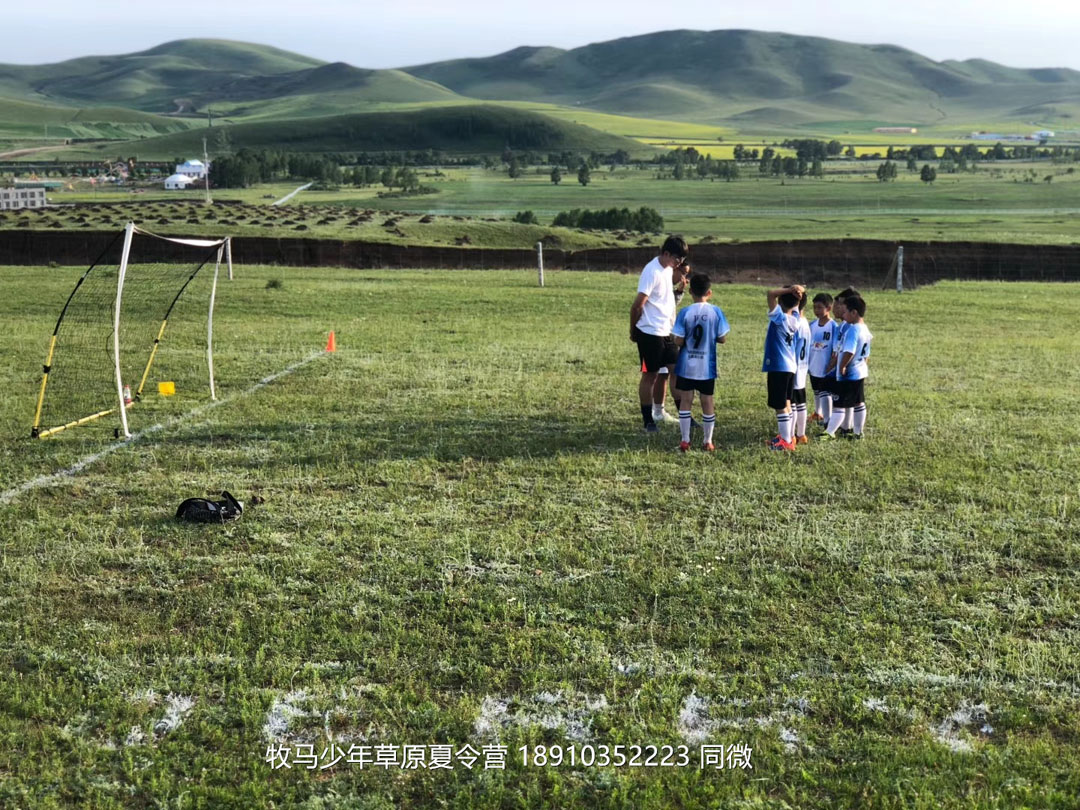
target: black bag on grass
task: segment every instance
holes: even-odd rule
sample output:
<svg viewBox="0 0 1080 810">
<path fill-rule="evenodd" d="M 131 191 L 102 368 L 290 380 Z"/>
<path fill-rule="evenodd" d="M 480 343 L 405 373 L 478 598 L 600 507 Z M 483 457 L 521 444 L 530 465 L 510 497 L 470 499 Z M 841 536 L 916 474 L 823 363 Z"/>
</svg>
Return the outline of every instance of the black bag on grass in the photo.
<svg viewBox="0 0 1080 810">
<path fill-rule="evenodd" d="M 240 518 L 244 506 L 227 491 L 222 491 L 224 500 L 214 501 L 202 498 L 190 498 L 182 502 L 178 508 L 175 516 L 177 520 L 199 523 L 223 523 Z"/>
</svg>

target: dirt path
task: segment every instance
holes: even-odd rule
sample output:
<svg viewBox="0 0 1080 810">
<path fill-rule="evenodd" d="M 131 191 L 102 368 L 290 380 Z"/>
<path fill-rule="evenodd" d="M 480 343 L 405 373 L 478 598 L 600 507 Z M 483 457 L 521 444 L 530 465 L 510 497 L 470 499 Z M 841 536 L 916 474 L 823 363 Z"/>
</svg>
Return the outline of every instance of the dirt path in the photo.
<svg viewBox="0 0 1080 810">
<path fill-rule="evenodd" d="M 51 151 L 62 150 L 70 147 L 65 146 L 52 146 L 28 148 L 16 150 L 0 153 L 0 159 L 22 157 L 38 153 Z"/>
</svg>

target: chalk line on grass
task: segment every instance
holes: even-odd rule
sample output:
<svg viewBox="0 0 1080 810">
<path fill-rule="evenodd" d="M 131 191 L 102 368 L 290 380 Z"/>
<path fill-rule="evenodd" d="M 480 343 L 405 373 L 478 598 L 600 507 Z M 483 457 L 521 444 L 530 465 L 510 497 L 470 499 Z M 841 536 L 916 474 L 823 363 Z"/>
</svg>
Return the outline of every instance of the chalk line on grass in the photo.
<svg viewBox="0 0 1080 810">
<path fill-rule="evenodd" d="M 35 489 L 51 485 L 72 477 L 87 467 L 116 451 L 133 444 L 147 436 L 178 424 L 201 416 L 213 409 L 253 394 L 278 379 L 294 372 L 313 361 L 327 355 L 326 351 L 318 351 L 269 376 L 265 377 L 247 389 L 219 400 L 212 401 L 188 412 L 134 433 L 130 438 L 114 443 L 95 453 L 85 457 L 69 467 L 58 472 L 40 476 L 17 486 L 0 494 L 0 505 L 6 505 L 19 496 Z"/>
</svg>

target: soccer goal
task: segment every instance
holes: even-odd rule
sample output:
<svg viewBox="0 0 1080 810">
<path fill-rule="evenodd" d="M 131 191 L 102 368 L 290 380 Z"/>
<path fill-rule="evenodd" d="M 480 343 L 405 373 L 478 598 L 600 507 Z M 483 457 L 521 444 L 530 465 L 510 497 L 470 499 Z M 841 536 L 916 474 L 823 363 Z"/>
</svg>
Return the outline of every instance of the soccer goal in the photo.
<svg viewBox="0 0 1080 810">
<path fill-rule="evenodd" d="M 155 235 L 129 223 L 80 277 L 60 313 L 51 337 L 35 410 L 31 437 L 44 438 L 89 423 L 104 425 L 117 436 L 130 437 L 135 412 L 160 410 L 167 396 L 187 402 L 216 398 L 213 359 L 213 317 L 219 272 L 224 261 L 231 275 L 231 240 L 174 238 Z"/>
</svg>

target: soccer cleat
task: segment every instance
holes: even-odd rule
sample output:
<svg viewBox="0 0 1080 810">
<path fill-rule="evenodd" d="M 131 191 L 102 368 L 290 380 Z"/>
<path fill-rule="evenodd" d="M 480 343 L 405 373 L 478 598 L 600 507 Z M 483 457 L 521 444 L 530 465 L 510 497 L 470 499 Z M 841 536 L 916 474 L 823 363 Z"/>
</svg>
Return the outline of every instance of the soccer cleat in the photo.
<svg viewBox="0 0 1080 810">
<path fill-rule="evenodd" d="M 770 445 L 770 446 L 779 443 L 783 441 L 782 437 L 778 433 L 777 435 L 765 441 Z"/>
<path fill-rule="evenodd" d="M 802 444 L 809 444 L 809 436 L 805 435 L 795 437 L 795 445 Z"/>
<path fill-rule="evenodd" d="M 679 447 L 679 452 L 685 453 L 689 451 L 690 447 L 690 443 L 685 441 L 681 441 Z"/>
<path fill-rule="evenodd" d="M 773 440 L 769 442 L 769 449 L 774 450 L 793 451 L 795 448 L 793 443 L 785 441 L 780 436 L 776 436 Z"/>
<path fill-rule="evenodd" d="M 835 442 L 837 437 L 833 434 L 831 434 L 826 431 L 821 434 L 818 438 L 818 442 Z"/>
<path fill-rule="evenodd" d="M 648 434 L 654 434 L 659 432 L 659 428 L 655 422 L 650 422 L 644 425 L 644 432 Z"/>
<path fill-rule="evenodd" d="M 840 428 L 838 431 L 838 435 L 846 437 L 850 437 L 854 433 L 853 429 L 849 428 Z"/>
<path fill-rule="evenodd" d="M 702 450 L 706 452 L 715 452 L 715 445 L 710 442 L 706 442 L 702 444 Z"/>
<path fill-rule="evenodd" d="M 809 420 L 811 422 L 820 422 L 824 421 L 824 417 L 822 415 L 815 412 L 810 415 Z"/>
<path fill-rule="evenodd" d="M 864 437 L 862 434 L 852 431 L 846 434 L 846 438 L 850 440 L 860 440 Z"/>
<path fill-rule="evenodd" d="M 658 422 L 667 421 L 677 421 L 677 418 L 674 418 L 668 413 L 664 410 L 654 411 L 653 416 L 654 421 Z"/>
</svg>

